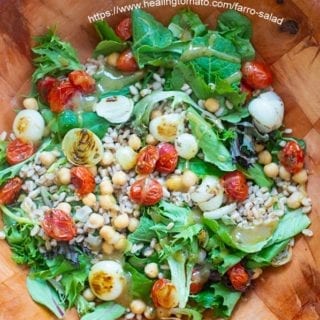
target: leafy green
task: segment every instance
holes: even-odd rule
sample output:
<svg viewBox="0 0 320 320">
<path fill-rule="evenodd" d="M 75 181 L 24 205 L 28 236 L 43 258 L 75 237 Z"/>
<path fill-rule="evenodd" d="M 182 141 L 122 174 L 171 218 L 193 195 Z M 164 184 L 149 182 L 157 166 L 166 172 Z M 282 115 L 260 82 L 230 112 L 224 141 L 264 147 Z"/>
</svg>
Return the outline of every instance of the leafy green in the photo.
<svg viewBox="0 0 320 320">
<path fill-rule="evenodd" d="M 114 31 L 105 20 L 98 20 L 100 21 L 95 21 L 93 24 L 101 40 L 113 40 L 113 41 L 121 43 L 122 41 L 116 34 Z"/>
<path fill-rule="evenodd" d="M 199 178 L 202 178 L 208 175 L 210 175 L 220 177 L 224 174 L 222 171 L 212 164 L 204 161 L 201 159 L 197 157 L 187 160 L 180 158 L 178 164 L 178 169 L 182 171 L 186 170 L 190 170 L 196 174 Z"/>
<path fill-rule="evenodd" d="M 124 270 L 130 274 L 131 278 L 129 291 L 131 292 L 132 297 L 138 299 L 143 299 L 141 300 L 146 301 L 150 300 L 150 295 L 151 291 L 154 281 L 148 278 L 142 273 L 140 272 L 127 262 L 124 266 Z"/>
<path fill-rule="evenodd" d="M 258 185 L 261 187 L 265 187 L 270 188 L 274 185 L 274 181 L 266 176 L 263 170 L 262 166 L 257 163 L 256 163 L 252 165 L 247 169 L 240 168 L 240 170 L 244 173 L 247 178 L 252 180 Z"/>
<path fill-rule="evenodd" d="M 152 229 L 155 225 L 155 223 L 149 218 L 145 216 L 142 216 L 140 220 L 138 228 L 132 233 L 128 236 L 128 240 L 132 243 L 135 244 L 143 242 L 150 243 L 150 242 L 156 235 L 154 231 Z"/>
<path fill-rule="evenodd" d="M 121 52 L 128 47 L 127 43 L 123 42 L 119 42 L 112 40 L 104 40 L 100 42 L 99 42 L 93 52 L 93 57 L 95 58 L 99 56 L 100 55 L 106 56 L 114 52 Z"/>
<path fill-rule="evenodd" d="M 231 155 L 227 149 L 224 145 L 218 138 L 218 137 L 208 122 L 205 121 L 197 112 L 190 108 L 187 111 L 187 118 L 189 122 L 191 129 L 192 133 L 197 139 L 199 147 L 201 148 L 204 154 L 204 160 L 215 165 L 223 171 L 235 171 L 235 166 L 233 163 Z"/>
<path fill-rule="evenodd" d="M 174 37 L 178 39 L 183 41 L 187 41 L 191 40 L 195 36 L 199 36 L 206 32 L 206 27 L 201 20 L 197 14 L 189 10 L 182 10 L 175 15 L 172 19 L 168 27 L 168 28 L 172 33 Z"/>
<path fill-rule="evenodd" d="M 66 110 L 58 114 L 57 118 L 58 130 L 60 134 L 62 137 L 71 129 L 79 127 L 79 123 L 78 118 L 75 112 L 71 110 Z"/>
<path fill-rule="evenodd" d="M 79 316 L 83 316 L 88 313 L 94 311 L 95 307 L 95 303 L 94 302 L 90 302 L 85 299 L 82 295 L 80 295 L 77 300 L 76 303 L 76 308 Z"/>
<path fill-rule="evenodd" d="M 65 314 L 64 305 L 56 291 L 48 283 L 48 282 L 43 280 L 27 277 L 26 284 L 30 295 L 34 301 L 41 304 L 47 308 L 59 319 L 63 319 Z"/>
<path fill-rule="evenodd" d="M 173 308 L 171 309 L 170 310 L 171 314 L 182 315 L 186 316 L 191 320 L 202 320 L 202 316 L 201 313 L 194 309 L 188 308 Z"/>
<path fill-rule="evenodd" d="M 267 247 L 256 253 L 247 256 L 247 260 L 246 265 L 249 268 L 254 269 L 252 268 L 264 267 L 269 266 L 274 258 L 287 247 L 290 241 L 290 239 L 288 239 L 281 242 L 279 242 Z"/>
<path fill-rule="evenodd" d="M 255 51 L 249 39 L 252 37 L 252 25 L 249 19 L 235 10 L 227 10 L 218 16 L 217 21 L 217 30 L 226 38 L 232 41 L 238 52 L 244 60 L 249 60 L 253 59 L 255 55 Z"/>
<path fill-rule="evenodd" d="M 241 294 L 240 292 L 232 291 L 226 287 L 222 283 L 218 283 L 210 286 L 210 288 L 206 290 L 201 292 L 193 297 L 193 298 L 197 303 L 200 306 L 205 309 L 214 309 L 214 315 L 221 317 L 230 317 L 231 314 L 235 306 L 240 298 Z"/>
<path fill-rule="evenodd" d="M 120 318 L 125 312 L 126 308 L 122 306 L 113 302 L 106 302 L 104 303 L 99 305 L 95 308 L 93 312 L 89 313 L 88 313 L 81 318 L 81 320 L 107 320 L 105 319 L 112 320 L 116 320 Z"/>
<path fill-rule="evenodd" d="M 231 110 L 226 109 L 226 113 L 222 114 L 219 118 L 227 122 L 235 124 L 240 122 L 243 119 L 248 117 L 249 116 L 249 112 L 247 108 L 245 107 L 241 107 L 239 108 L 235 108 Z M 242 93 L 240 96 L 240 102 L 238 102 L 238 104 L 242 104 L 243 102 L 242 97 Z M 229 100 L 233 101 L 232 98 Z"/>
<path fill-rule="evenodd" d="M 7 144 L 9 144 L 5 141 L 0 141 L 0 168 L 2 168 L 2 166 L 6 164 L 6 156 Z"/>
<path fill-rule="evenodd" d="M 82 70 L 83 68 L 77 56 L 75 49 L 69 43 L 62 41 L 56 34 L 54 30 L 49 30 L 46 34 L 42 36 L 36 37 L 36 46 L 32 50 L 35 54 L 35 59 L 34 57 L 33 62 L 36 68 L 32 76 L 32 82 L 35 83 L 40 79 L 47 75 L 56 76 L 64 75 L 69 72 L 75 70 Z"/>
<path fill-rule="evenodd" d="M 107 131 L 110 126 L 110 123 L 105 119 L 97 115 L 96 112 L 85 112 L 80 114 L 79 113 L 80 123 L 80 127 L 89 129 L 90 130 L 94 133 L 100 138 L 103 138 Z"/>
</svg>

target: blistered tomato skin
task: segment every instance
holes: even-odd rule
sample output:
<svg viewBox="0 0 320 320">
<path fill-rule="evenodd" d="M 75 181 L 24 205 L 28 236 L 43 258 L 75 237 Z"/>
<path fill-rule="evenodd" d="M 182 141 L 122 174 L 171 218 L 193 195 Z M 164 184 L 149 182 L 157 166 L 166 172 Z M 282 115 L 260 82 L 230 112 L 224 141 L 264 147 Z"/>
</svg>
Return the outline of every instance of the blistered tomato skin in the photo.
<svg viewBox="0 0 320 320">
<path fill-rule="evenodd" d="M 132 36 L 132 22 L 130 17 L 123 19 L 117 26 L 115 30 L 116 33 L 119 37 L 120 38 L 125 41 L 129 40 Z"/>
<path fill-rule="evenodd" d="M 159 152 L 157 147 L 150 145 L 148 145 L 141 150 L 138 155 L 136 167 L 136 172 L 140 174 L 149 174 L 153 172 L 155 168 L 157 162 L 159 158 Z"/>
<path fill-rule="evenodd" d="M 94 92 L 96 88 L 96 83 L 94 79 L 86 72 L 82 70 L 76 70 L 78 71 L 73 71 L 69 73 L 68 77 L 71 83 L 84 94 L 89 94 Z"/>
<path fill-rule="evenodd" d="M 28 143 L 24 142 L 19 139 L 15 139 L 10 142 L 9 143 L 7 147 L 6 154 L 6 158 L 7 162 L 11 165 L 14 165 L 19 163 L 29 158 L 34 154 L 35 150 L 34 146 L 32 143 Z"/>
<path fill-rule="evenodd" d="M 268 87 L 272 84 L 273 80 L 273 77 L 271 72 L 269 68 L 265 63 L 257 61 L 249 61 L 244 63 L 242 67 L 243 81 L 249 86 L 254 89 L 264 89 Z"/>
<path fill-rule="evenodd" d="M 52 112 L 59 113 L 63 111 L 64 110 L 67 103 L 77 91 L 77 90 L 74 86 L 69 80 L 65 80 L 60 83 L 52 88 L 50 91 L 48 95 L 48 100 L 50 108 Z"/>
<path fill-rule="evenodd" d="M 168 309 L 176 307 L 178 304 L 178 293 L 176 288 L 169 280 L 165 279 L 158 279 L 154 284 L 152 288 L 151 294 L 152 300 L 154 304 L 156 307 L 160 307 Z"/>
<path fill-rule="evenodd" d="M 13 203 L 13 202 L 18 196 L 21 190 L 23 182 L 18 176 L 7 181 L 0 189 L 0 204 L 3 205 L 7 205 Z"/>
<path fill-rule="evenodd" d="M 56 240 L 61 241 L 70 241 L 76 236 L 77 232 L 76 226 L 71 216 L 67 213 L 62 210 L 56 209 L 50 209 L 45 212 L 44 218 L 42 222 L 42 226 L 46 234 L 50 237 Z"/>
<path fill-rule="evenodd" d="M 138 70 L 139 69 L 136 61 L 131 50 L 128 49 L 121 53 L 117 61 L 117 65 L 116 66 L 120 71 L 127 72 L 134 72 Z"/>
<path fill-rule="evenodd" d="M 225 174 L 222 178 L 221 183 L 225 190 L 225 192 L 229 198 L 235 201 L 243 201 L 247 199 L 248 197 L 249 188 L 245 177 L 243 173 L 239 171 L 236 171 Z"/>
<path fill-rule="evenodd" d="M 289 141 L 280 152 L 279 154 L 279 158 L 281 163 L 286 169 L 286 170 L 292 174 L 294 174 L 298 172 L 303 169 L 304 163 L 304 152 L 303 150 L 297 142 L 293 141 Z"/>
<path fill-rule="evenodd" d="M 159 158 L 156 164 L 156 170 L 161 173 L 170 173 L 174 172 L 177 166 L 178 160 L 178 154 L 175 148 L 172 144 L 164 142 L 165 143 L 161 143 L 157 146 L 159 153 Z"/>
<path fill-rule="evenodd" d="M 240 291 L 242 292 L 246 290 L 250 283 L 250 277 L 248 273 L 243 266 L 239 263 L 238 263 L 227 271 L 227 274 L 232 285 L 235 290 Z"/>
<path fill-rule="evenodd" d="M 37 82 L 37 88 L 39 95 L 42 100 L 42 101 L 47 102 L 48 100 L 48 96 L 51 90 L 54 86 L 58 85 L 59 81 L 55 78 L 50 76 L 47 76 Z"/>
<path fill-rule="evenodd" d="M 73 167 L 71 170 L 71 182 L 74 186 L 76 190 L 76 191 L 80 196 L 84 196 L 94 191 L 95 187 L 95 180 L 93 175 L 89 169 L 83 166 L 79 166 L 77 167 Z"/>
<path fill-rule="evenodd" d="M 138 204 L 147 206 L 156 204 L 160 201 L 163 195 L 163 190 L 161 185 L 157 180 L 146 177 L 138 180 L 131 185 L 129 194 L 131 200 Z"/>
</svg>

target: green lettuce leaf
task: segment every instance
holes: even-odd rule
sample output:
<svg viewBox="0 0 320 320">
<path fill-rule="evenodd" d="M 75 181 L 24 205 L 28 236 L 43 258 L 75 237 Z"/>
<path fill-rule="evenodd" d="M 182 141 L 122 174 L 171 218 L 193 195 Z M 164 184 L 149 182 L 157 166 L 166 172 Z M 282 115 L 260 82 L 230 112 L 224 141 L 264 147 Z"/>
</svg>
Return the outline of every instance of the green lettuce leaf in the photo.
<svg viewBox="0 0 320 320">
<path fill-rule="evenodd" d="M 95 21 L 93 24 L 101 40 L 111 40 L 116 42 L 121 43 L 122 41 L 116 34 L 112 27 L 110 26 L 109 25 L 106 20 L 98 20 L 100 21 Z"/>
<path fill-rule="evenodd" d="M 261 187 L 265 187 L 270 188 L 274 185 L 274 181 L 266 176 L 261 165 L 257 163 L 254 164 L 248 167 L 248 169 L 240 168 L 240 171 L 242 171 L 248 179 L 252 180 L 258 185 Z"/>
<path fill-rule="evenodd" d="M 113 302 L 106 302 L 104 303 L 99 305 L 95 308 L 93 312 L 89 313 L 88 313 L 81 318 L 81 320 L 107 320 L 105 319 L 112 320 L 116 320 L 120 318 L 125 312 L 126 308 L 120 305 Z"/>
<path fill-rule="evenodd" d="M 138 228 L 133 232 L 134 233 L 129 234 L 128 239 L 132 244 L 142 243 L 147 242 L 145 243 L 150 243 L 151 240 L 156 237 L 156 233 L 152 229 L 155 225 L 155 223 L 149 218 L 145 216 L 142 216 L 140 220 Z"/>
<path fill-rule="evenodd" d="M 119 42 L 112 40 L 104 40 L 100 42 L 99 42 L 93 52 L 93 57 L 95 58 L 99 56 L 100 55 L 106 56 L 114 52 L 121 52 L 125 49 L 127 48 L 127 43 L 123 42 Z"/>
</svg>

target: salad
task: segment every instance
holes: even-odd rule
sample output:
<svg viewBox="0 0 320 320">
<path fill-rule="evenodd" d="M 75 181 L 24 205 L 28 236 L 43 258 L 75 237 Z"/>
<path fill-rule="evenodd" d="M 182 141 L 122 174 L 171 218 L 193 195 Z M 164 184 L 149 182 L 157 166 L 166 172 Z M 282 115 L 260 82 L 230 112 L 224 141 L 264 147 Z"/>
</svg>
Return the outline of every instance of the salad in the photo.
<svg viewBox="0 0 320 320">
<path fill-rule="evenodd" d="M 179 11 L 166 27 L 147 12 L 136 9 L 113 29 L 103 20 L 93 24 L 101 40 L 85 64 L 80 63 L 75 49 L 52 30 L 37 38 L 33 49 L 35 70 L 32 76 L 32 90 L 15 117 L 11 134 L 1 133 L 0 206 L 5 227 L 1 234 L 11 247 L 13 261 L 30 267 L 26 285 L 33 300 L 47 307 L 59 319 L 64 318 L 65 310 L 75 307 L 82 320 L 113 319 L 159 319 L 178 318 L 201 319 L 206 311 L 210 317 L 228 318 L 243 294 L 267 266 L 279 267 L 291 261 L 295 235 L 302 233 L 311 236 L 309 213 L 312 205 L 306 191 L 308 176 L 304 164 L 305 142 L 290 135 L 292 130 L 283 126 L 284 104 L 272 87 L 273 77 L 268 65 L 255 59 L 255 50 L 250 40 L 253 32 L 250 20 L 235 11 L 226 11 L 218 16 L 214 30 L 208 28 L 195 13 L 189 10 Z"/>
</svg>

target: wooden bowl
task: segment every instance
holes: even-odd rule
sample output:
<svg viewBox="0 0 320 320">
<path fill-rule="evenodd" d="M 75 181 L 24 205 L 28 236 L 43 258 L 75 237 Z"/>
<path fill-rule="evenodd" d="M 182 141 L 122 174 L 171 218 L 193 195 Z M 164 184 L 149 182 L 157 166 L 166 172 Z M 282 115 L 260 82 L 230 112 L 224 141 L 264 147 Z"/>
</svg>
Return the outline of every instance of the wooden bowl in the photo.
<svg viewBox="0 0 320 320">
<path fill-rule="evenodd" d="M 320 25 L 320 0 L 286 0 L 238 1 L 238 10 L 241 4 L 285 20 L 282 26 L 254 15 L 246 14 L 254 23 L 254 34 L 253 41 L 259 56 L 270 65 L 275 76 L 274 88 L 284 100 L 286 112 L 286 125 L 294 130 L 294 135 L 305 139 L 308 145 L 307 166 L 310 172 L 308 190 L 313 201 L 312 226 L 314 237 L 310 238 L 300 237 L 296 243 L 292 262 L 281 268 L 267 270 L 250 291 L 244 296 L 236 309 L 232 319 L 237 320 L 320 320 L 320 220 L 319 216 L 320 166 L 320 59 L 319 55 Z M 104 12 L 132 1 L 72 0 L 59 1 L 53 0 L 2 0 L 0 6 L 0 104 L 1 108 L 0 127 L 5 130 L 10 130 L 15 108 L 20 107 L 23 96 L 28 93 L 32 69 L 30 48 L 32 44 L 32 36 L 42 34 L 48 26 L 56 25 L 62 38 L 71 42 L 79 52 L 82 60 L 89 56 L 98 39 L 87 17 L 99 12 Z M 9 249 L 5 241 L 0 241 L 0 320 L 55 319 L 46 310 L 33 303 L 26 290 L 25 282 L 26 268 L 18 266 L 11 261 Z M 214 26 L 216 15 L 224 9 L 221 8 L 190 6 L 210 25 Z M 178 7 L 156 7 L 147 9 L 164 22 L 168 21 Z M 77 319 L 76 312 L 71 312 L 67 315 L 66 320 Z M 113 24 L 122 19 L 120 14 L 110 18 Z M 213 2 L 220 6 L 228 2 Z"/>
</svg>

